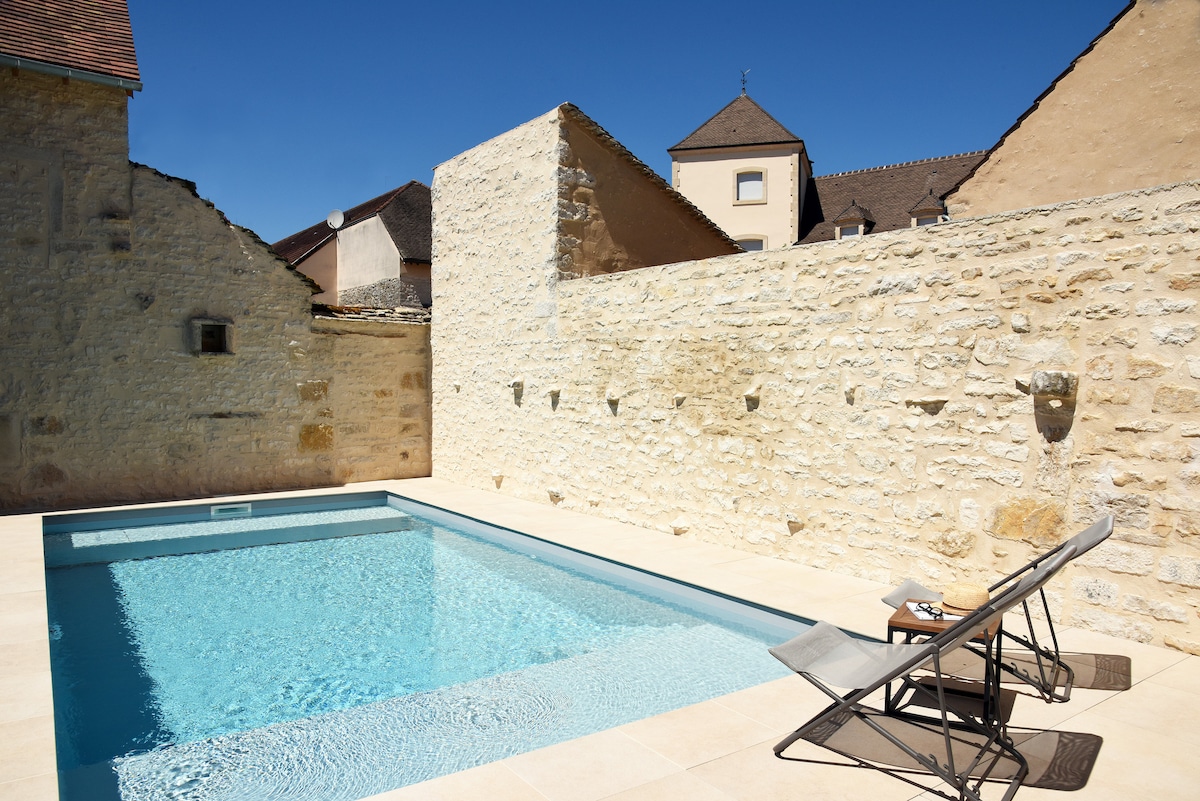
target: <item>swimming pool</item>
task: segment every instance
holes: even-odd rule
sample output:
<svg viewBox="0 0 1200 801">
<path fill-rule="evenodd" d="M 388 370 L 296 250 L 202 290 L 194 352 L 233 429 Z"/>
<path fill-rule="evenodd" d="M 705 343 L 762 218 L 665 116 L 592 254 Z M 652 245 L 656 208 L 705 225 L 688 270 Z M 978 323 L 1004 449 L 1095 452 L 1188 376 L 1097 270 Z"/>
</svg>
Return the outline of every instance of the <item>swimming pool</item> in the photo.
<svg viewBox="0 0 1200 801">
<path fill-rule="evenodd" d="M 385 493 L 367 493 L 330 499 L 305 499 L 224 511 L 216 520 L 209 504 L 136 514 L 47 516 L 45 537 L 62 798 L 187 799 L 277 798 L 354 799 L 618 725 L 787 674 L 762 647 L 793 636 L 807 623 Z"/>
</svg>

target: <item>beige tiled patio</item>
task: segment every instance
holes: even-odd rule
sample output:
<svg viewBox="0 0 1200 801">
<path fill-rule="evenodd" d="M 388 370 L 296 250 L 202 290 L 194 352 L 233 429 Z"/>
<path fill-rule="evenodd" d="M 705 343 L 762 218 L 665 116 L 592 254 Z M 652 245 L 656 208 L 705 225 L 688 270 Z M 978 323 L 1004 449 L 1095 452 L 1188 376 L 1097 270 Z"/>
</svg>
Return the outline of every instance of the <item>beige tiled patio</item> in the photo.
<svg viewBox="0 0 1200 801">
<path fill-rule="evenodd" d="M 873 771 L 779 761 L 770 746 L 825 705 L 825 699 L 799 677 L 790 677 L 613 729 L 373 797 L 371 801 L 405 801 L 485 798 L 491 801 L 646 801 L 687 798 L 691 801 L 780 801 L 860 798 L 887 801 L 926 797 L 912 787 Z M 368 483 L 292 495 L 383 489 L 556 542 L 872 636 L 884 635 L 887 610 L 878 599 L 887 588 L 876 583 L 430 479 Z M 1193 757 L 1200 745 L 1200 657 L 1069 628 L 1060 635 L 1065 650 L 1128 654 L 1133 660 L 1134 688 L 1123 693 L 1075 689 L 1070 703 L 1051 705 L 1020 696 L 1013 714 L 1013 724 L 1088 732 L 1102 736 L 1105 742 L 1088 786 L 1069 795 L 1079 801 L 1148 797 L 1160 801 L 1193 799 L 1200 781 L 1200 762 Z M 0 800 L 49 801 L 56 798 L 40 515 L 0 517 Z M 1067 798 L 1065 793 L 1022 787 L 1018 799 Z M 823 758 L 826 753 L 801 741 L 789 753 Z"/>
</svg>

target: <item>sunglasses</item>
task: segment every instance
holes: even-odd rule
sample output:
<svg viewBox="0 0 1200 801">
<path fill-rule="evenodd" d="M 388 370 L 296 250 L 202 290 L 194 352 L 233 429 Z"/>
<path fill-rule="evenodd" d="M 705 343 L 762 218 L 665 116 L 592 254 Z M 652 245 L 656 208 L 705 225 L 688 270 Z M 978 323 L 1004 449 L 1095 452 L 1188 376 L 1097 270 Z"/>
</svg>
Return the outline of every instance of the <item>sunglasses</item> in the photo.
<svg viewBox="0 0 1200 801">
<path fill-rule="evenodd" d="M 941 619 L 944 614 L 943 610 L 939 607 L 935 606 L 928 602 L 918 602 L 916 605 L 916 610 L 929 615 L 936 619 Z"/>
</svg>

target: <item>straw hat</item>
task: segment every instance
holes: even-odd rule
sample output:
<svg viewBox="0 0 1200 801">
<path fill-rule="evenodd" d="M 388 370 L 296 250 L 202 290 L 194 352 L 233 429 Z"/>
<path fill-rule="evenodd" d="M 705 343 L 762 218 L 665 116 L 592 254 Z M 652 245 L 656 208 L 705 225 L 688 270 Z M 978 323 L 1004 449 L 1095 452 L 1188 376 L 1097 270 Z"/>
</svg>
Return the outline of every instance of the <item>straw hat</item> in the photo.
<svg viewBox="0 0 1200 801">
<path fill-rule="evenodd" d="M 962 611 L 972 611 L 988 602 L 990 597 L 986 588 L 978 584 L 958 582 L 944 587 L 942 604 L 944 608 Z"/>
</svg>

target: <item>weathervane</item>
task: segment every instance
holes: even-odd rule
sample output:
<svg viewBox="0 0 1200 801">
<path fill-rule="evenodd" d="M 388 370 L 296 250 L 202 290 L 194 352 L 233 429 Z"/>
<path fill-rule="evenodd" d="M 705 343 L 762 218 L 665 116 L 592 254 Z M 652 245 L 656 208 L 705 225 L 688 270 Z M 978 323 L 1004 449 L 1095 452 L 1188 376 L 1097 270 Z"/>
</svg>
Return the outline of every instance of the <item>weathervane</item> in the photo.
<svg viewBox="0 0 1200 801">
<path fill-rule="evenodd" d="M 749 69 L 741 71 L 741 94 L 746 96 L 746 86 L 747 80 L 746 75 L 752 70 Z"/>
</svg>

